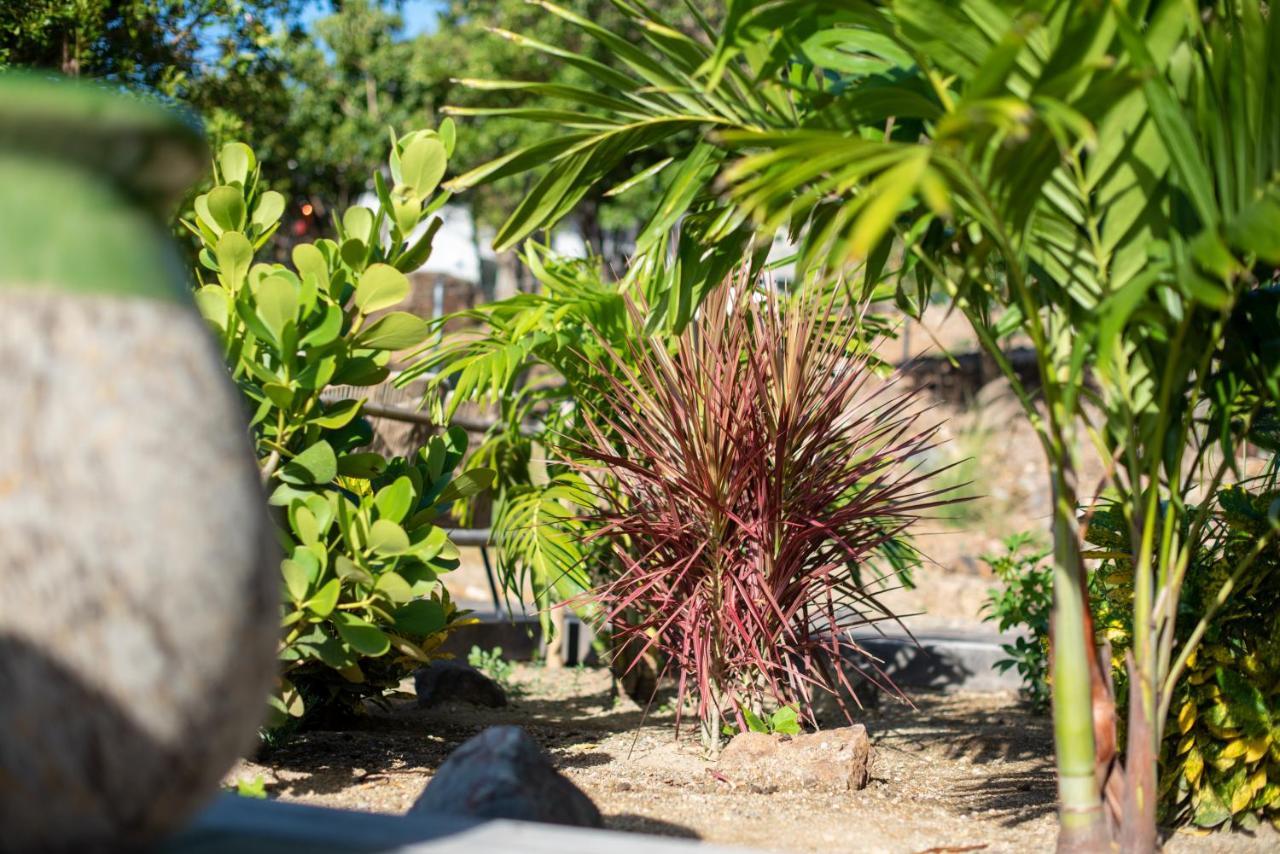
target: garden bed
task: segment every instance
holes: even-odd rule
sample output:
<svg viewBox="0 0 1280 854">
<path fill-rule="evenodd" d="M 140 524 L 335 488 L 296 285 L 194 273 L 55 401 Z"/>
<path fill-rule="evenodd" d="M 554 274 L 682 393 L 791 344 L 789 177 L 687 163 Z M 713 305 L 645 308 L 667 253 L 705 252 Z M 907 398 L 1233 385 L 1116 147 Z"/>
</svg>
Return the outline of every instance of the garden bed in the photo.
<svg viewBox="0 0 1280 854">
<path fill-rule="evenodd" d="M 552 757 L 558 767 L 596 802 L 611 829 L 698 838 L 716 843 L 787 852 L 901 851 L 1051 851 L 1056 836 L 1051 729 L 1048 717 L 1032 715 L 1009 694 L 916 694 L 916 709 L 886 701 L 863 717 L 875 744 L 870 785 L 864 790 L 840 795 L 766 791 L 748 779 L 729 778 L 704 759 L 692 728 L 673 738 L 673 711 L 666 705 L 645 715 L 634 703 L 613 701 L 607 672 L 595 668 L 554 671 L 520 665 L 511 680 L 517 692 L 508 708 L 493 710 L 457 705 L 422 711 L 406 699 L 349 729 L 310 731 L 235 767 L 229 780 L 265 779 L 268 796 L 311 804 L 395 814 L 406 812 L 449 751 L 490 724 L 523 725 Z M 1176 833 L 1165 850 L 1177 852 L 1276 851 L 1280 836 L 1267 827 L 1257 837 L 1241 833 L 1203 836 Z"/>
</svg>

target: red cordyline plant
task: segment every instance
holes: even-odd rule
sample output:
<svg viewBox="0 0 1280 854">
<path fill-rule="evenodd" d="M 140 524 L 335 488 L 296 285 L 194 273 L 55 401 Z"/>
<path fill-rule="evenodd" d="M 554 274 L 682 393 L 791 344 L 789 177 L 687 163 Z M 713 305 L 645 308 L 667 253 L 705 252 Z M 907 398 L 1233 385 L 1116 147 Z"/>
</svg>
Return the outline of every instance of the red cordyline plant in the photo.
<svg viewBox="0 0 1280 854">
<path fill-rule="evenodd" d="M 610 538 L 621 571 L 593 593 L 618 638 L 617 649 L 658 650 L 678 679 L 680 700 L 693 690 L 705 743 L 717 749 L 723 719 L 746 729 L 745 710 L 758 715 L 768 707 L 794 705 L 810 724 L 815 695 L 829 692 L 849 718 L 845 695 L 859 701 L 842 664 L 848 654 L 860 657 L 879 686 L 897 690 L 848 634 L 853 627 L 895 617 L 876 598 L 896 580 L 876 557 L 893 546 L 924 511 L 955 500 L 932 488 L 918 461 L 932 445 L 936 428 L 921 428 L 913 395 L 875 375 L 860 337 L 858 320 L 818 297 L 781 304 L 782 298 L 742 276 L 717 288 L 670 353 L 661 339 L 640 339 L 625 353 L 608 350 L 604 404 L 588 414 L 589 444 L 573 450 L 603 489 L 598 535 Z"/>
</svg>

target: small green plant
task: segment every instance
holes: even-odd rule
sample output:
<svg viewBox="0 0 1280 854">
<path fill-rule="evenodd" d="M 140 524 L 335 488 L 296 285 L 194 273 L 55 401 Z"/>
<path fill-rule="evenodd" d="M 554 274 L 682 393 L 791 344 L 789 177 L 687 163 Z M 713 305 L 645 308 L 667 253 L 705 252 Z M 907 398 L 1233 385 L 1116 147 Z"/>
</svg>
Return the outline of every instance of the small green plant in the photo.
<svg viewBox="0 0 1280 854">
<path fill-rule="evenodd" d="M 1052 567 L 1044 561 L 1052 551 L 1037 544 L 1035 535 L 1023 531 L 1004 540 L 1004 553 L 982 555 L 981 559 L 991 570 L 1002 586 L 990 589 L 983 607 L 984 621 L 995 622 L 1001 632 L 1022 628 L 1029 632 L 1029 637 L 1020 635 L 1011 643 L 1002 644 L 1001 648 L 1008 657 L 997 661 L 996 666 L 1002 673 L 1015 667 L 1023 681 L 1022 694 L 1037 710 L 1047 710 L 1049 706 L 1048 663 L 1049 626 L 1052 603 Z"/>
<path fill-rule="evenodd" d="M 259 775 L 251 779 L 247 778 L 237 780 L 234 786 L 226 787 L 240 797 L 255 799 L 267 799 L 266 784 L 263 776 Z"/>
<path fill-rule="evenodd" d="M 743 709 L 743 719 L 746 726 L 744 731 L 771 734 L 798 735 L 801 731 L 798 705 L 787 705 L 779 708 L 765 718 L 749 709 Z M 722 730 L 725 735 L 732 737 L 737 731 L 733 726 L 726 724 Z"/>
<path fill-rule="evenodd" d="M 282 552 L 282 677 L 272 703 L 274 728 L 324 705 L 360 711 L 366 698 L 380 699 L 433 652 L 461 617 L 437 576 L 457 566 L 457 551 L 436 522 L 450 504 L 486 488 L 492 474 L 480 468 L 453 476 L 467 448 L 467 434 L 455 429 L 436 436 L 411 457 L 391 459 L 363 450 L 373 432 L 361 413 L 365 399 L 349 390 L 383 383 L 392 353 L 420 344 L 429 333 L 429 323 L 407 312 L 394 310 L 410 293 L 406 272 L 417 268 L 428 255 L 440 220 L 430 216 L 449 196 L 435 192 L 454 144 L 450 123 L 437 132 L 422 130 L 394 138 L 389 164 L 392 186 L 376 173 L 378 208 L 352 207 L 336 219 L 337 237 L 293 246 L 290 265 L 256 262 L 284 212 L 285 198 L 263 186 L 255 154 L 243 143 L 226 144 L 214 162 L 214 187 L 194 200 L 194 216 L 181 222 L 199 241 L 196 301 L 219 342 L 231 374 L 247 401 L 262 481 L 275 515 Z"/>
<path fill-rule="evenodd" d="M 468 655 L 468 664 L 485 674 L 500 686 L 506 693 L 511 694 L 514 688 L 512 681 L 515 669 L 515 664 L 503 658 L 503 651 L 501 647 L 497 646 L 488 651 L 473 645 Z"/>
</svg>

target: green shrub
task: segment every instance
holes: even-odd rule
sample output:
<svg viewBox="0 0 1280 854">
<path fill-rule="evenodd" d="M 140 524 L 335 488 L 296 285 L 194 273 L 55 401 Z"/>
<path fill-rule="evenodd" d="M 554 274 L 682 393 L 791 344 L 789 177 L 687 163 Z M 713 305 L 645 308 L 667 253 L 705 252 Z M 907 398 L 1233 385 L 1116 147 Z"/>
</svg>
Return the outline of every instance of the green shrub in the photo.
<svg viewBox="0 0 1280 854">
<path fill-rule="evenodd" d="M 1280 549 L 1272 539 L 1255 558 L 1239 590 L 1224 589 L 1224 584 L 1270 528 L 1280 494 L 1271 478 L 1219 490 L 1213 520 L 1187 571 L 1181 606 L 1188 619 L 1179 620 L 1179 646 L 1189 642 L 1187 626 L 1221 594 L 1227 601 L 1208 626 L 1176 687 L 1160 751 L 1158 816 L 1166 823 L 1213 827 L 1225 824 L 1249 826 L 1266 817 L 1280 826 Z M 1131 646 L 1128 615 L 1133 594 L 1133 569 L 1125 558 L 1107 557 L 1093 577 L 1095 626 L 1112 643 L 1112 666 L 1121 723 L 1125 723 L 1128 695 L 1124 656 Z M 1128 534 L 1112 507 L 1096 515 L 1087 537 L 1106 554 L 1127 548 Z"/>
<path fill-rule="evenodd" d="M 379 208 L 350 207 L 337 222 L 337 237 L 292 247 L 292 265 L 255 262 L 285 210 L 284 197 L 261 186 L 259 165 L 249 147 L 235 142 L 223 147 L 214 165 L 214 187 L 194 200 L 194 217 L 182 222 L 200 242 L 197 302 L 219 341 L 231 373 L 248 403 L 261 473 L 282 548 L 282 677 L 273 703 L 273 726 L 328 705 L 358 711 L 364 698 L 381 698 L 421 662 L 426 662 L 461 617 L 437 576 L 457 566 L 457 551 L 436 522 L 448 504 L 484 489 L 492 475 L 483 469 L 452 476 L 468 445 L 465 433 L 456 429 L 434 437 L 412 457 L 390 459 L 363 450 L 372 431 L 361 415 L 364 398 L 324 393 L 338 386 L 368 387 L 388 378 L 390 353 L 420 344 L 429 332 L 428 322 L 396 308 L 410 293 L 406 272 L 419 266 L 429 253 L 438 217 L 414 240 L 408 238 L 448 197 L 436 191 L 452 146 L 452 126 L 440 131 L 416 131 L 394 140 L 390 163 L 393 187 L 376 174 Z"/>
<path fill-rule="evenodd" d="M 514 693 L 515 687 L 512 680 L 515 672 L 515 664 L 503 658 L 503 648 L 497 645 L 487 652 L 477 645 L 473 645 L 468 655 L 468 664 L 486 675 L 496 683 L 509 695 Z"/>
<path fill-rule="evenodd" d="M 589 434 L 580 414 L 605 407 L 605 378 L 592 364 L 610 347 L 626 352 L 628 339 L 640 331 L 627 311 L 619 284 L 607 281 L 595 259 L 567 259 L 531 241 L 524 247 L 523 260 L 537 282 L 539 290 L 481 305 L 443 319 L 463 322 L 403 372 L 401 382 L 427 377 L 427 400 L 446 420 L 465 402 L 495 408 L 497 417 L 470 457 L 469 465 L 494 469 L 492 537 L 497 550 L 498 581 L 507 597 L 532 595 L 546 638 L 554 634 L 551 606 L 570 601 L 581 616 L 589 616 L 592 608 L 583 595 L 609 573 L 610 559 L 607 544 L 591 535 L 597 526 L 591 523 L 592 492 L 582 473 L 564 462 L 565 448 L 579 443 Z"/>
<path fill-rule="evenodd" d="M 1216 496 L 1214 518 L 1187 571 L 1181 605 L 1185 618 L 1179 621 L 1178 646 L 1190 642 L 1189 627 L 1215 597 L 1226 595 L 1226 603 L 1210 623 L 1177 686 L 1160 752 L 1158 816 L 1163 823 L 1215 827 L 1226 823 L 1248 827 L 1264 817 L 1280 825 L 1280 548 L 1271 540 L 1254 561 L 1241 589 L 1223 592 L 1223 586 L 1269 526 L 1280 492 L 1269 482 L 1224 487 Z M 1128 684 L 1125 656 L 1131 647 L 1133 569 L 1127 560 L 1129 535 L 1117 508 L 1107 505 L 1095 510 L 1086 537 L 1096 549 L 1087 555 L 1102 560 L 1088 580 L 1096 641 L 1109 644 L 1121 732 L 1127 720 Z M 988 598 L 989 620 L 999 620 L 1001 630 L 1020 625 L 1029 628 L 1035 641 L 1005 648 L 1023 678 L 1025 694 L 1047 709 L 1049 573 L 1036 556 L 1017 554 L 1021 544 L 1010 541 L 1008 556 L 984 557 L 1007 586 Z"/>
<path fill-rule="evenodd" d="M 996 623 L 1001 633 L 1016 628 L 1026 628 L 1031 637 L 1018 636 L 1012 644 L 1001 644 L 1006 657 L 995 665 L 1003 672 L 1015 667 L 1022 678 L 1024 697 L 1038 710 L 1045 711 L 1049 708 L 1050 697 L 1048 683 L 1048 647 L 1049 625 L 1052 602 L 1052 568 L 1045 560 L 1052 550 L 1036 546 L 1035 535 L 1024 532 L 1010 536 L 1004 542 L 1005 554 L 982 554 L 981 558 L 1003 586 L 990 590 L 983 607 L 984 621 Z"/>
</svg>

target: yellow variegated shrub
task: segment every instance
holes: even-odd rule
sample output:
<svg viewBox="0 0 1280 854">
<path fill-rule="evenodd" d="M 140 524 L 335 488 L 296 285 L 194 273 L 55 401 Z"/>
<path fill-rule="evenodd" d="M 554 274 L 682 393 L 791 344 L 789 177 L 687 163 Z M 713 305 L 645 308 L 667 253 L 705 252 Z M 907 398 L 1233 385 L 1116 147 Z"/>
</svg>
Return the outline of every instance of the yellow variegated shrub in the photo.
<svg viewBox="0 0 1280 854">
<path fill-rule="evenodd" d="M 1166 726 L 1160 754 L 1159 814 L 1163 823 L 1215 827 L 1228 823 L 1245 827 L 1264 819 L 1280 825 L 1280 552 L 1273 543 L 1254 563 L 1250 573 L 1212 621 L 1181 678 Z M 1217 518 L 1196 562 L 1188 569 L 1179 624 L 1179 643 L 1183 643 L 1204 608 L 1251 549 L 1268 522 L 1268 514 L 1280 493 L 1271 490 L 1252 492 L 1240 485 L 1219 492 Z M 1130 643 L 1129 615 L 1132 592 L 1132 568 L 1110 550 L 1127 548 L 1127 537 L 1121 520 L 1105 507 L 1091 521 L 1087 538 L 1106 559 L 1093 576 L 1095 629 L 1110 642 L 1121 725 L 1124 721 L 1128 689 L 1123 657 Z"/>
</svg>

